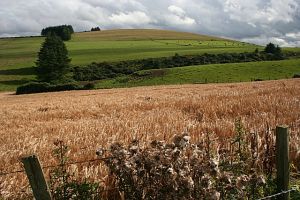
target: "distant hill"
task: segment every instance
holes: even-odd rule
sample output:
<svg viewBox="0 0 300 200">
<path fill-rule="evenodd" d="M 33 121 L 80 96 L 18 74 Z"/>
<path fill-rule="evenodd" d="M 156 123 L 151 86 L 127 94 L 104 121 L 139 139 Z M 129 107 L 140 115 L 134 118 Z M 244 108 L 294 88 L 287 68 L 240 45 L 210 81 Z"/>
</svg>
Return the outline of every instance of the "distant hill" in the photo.
<svg viewBox="0 0 300 200">
<path fill-rule="evenodd" d="M 173 31 L 169 30 L 146 29 L 118 29 L 116 30 L 109 30 L 90 32 L 86 32 L 76 33 L 74 37 L 77 39 L 84 40 L 96 39 L 99 40 L 145 40 L 149 39 L 158 40 L 196 40 L 204 41 L 217 40 L 217 41 L 224 40 L 222 41 L 227 40 L 222 38 L 212 36 L 202 35 L 193 33 Z"/>
</svg>

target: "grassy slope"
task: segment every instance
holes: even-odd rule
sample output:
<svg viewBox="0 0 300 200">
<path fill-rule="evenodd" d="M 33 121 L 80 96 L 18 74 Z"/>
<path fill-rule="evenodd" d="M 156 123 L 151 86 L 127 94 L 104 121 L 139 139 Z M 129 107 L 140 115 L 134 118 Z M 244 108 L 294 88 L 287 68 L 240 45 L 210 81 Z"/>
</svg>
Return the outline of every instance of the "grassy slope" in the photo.
<svg viewBox="0 0 300 200">
<path fill-rule="evenodd" d="M 131 76 L 126 76 L 119 78 L 102 81 L 96 86 L 99 88 L 128 87 L 136 86 L 157 85 L 196 83 L 202 83 L 209 82 L 207 83 L 224 82 L 243 82 L 250 81 L 254 79 L 272 80 L 277 79 L 291 78 L 294 73 L 300 73 L 300 59 L 293 59 L 289 60 L 279 61 L 255 62 L 246 63 L 224 64 L 207 65 L 197 66 L 192 66 L 166 69 L 166 75 L 154 77 L 154 76 L 139 78 Z"/>
<path fill-rule="evenodd" d="M 157 57 L 170 56 L 176 53 L 183 54 L 190 54 L 213 53 L 253 51 L 257 46 L 249 44 L 213 37 L 181 32 L 144 29 L 135 29 L 131 30 L 113 30 L 97 32 L 92 32 L 76 33 L 71 41 L 66 42 L 73 65 L 81 65 L 88 64 L 92 62 L 111 61 Z M 0 91 L 14 90 L 18 86 L 34 79 L 34 72 L 33 68 L 35 60 L 41 44 L 45 39 L 42 37 L 32 37 L 30 38 L 18 38 L 0 39 Z"/>
<path fill-rule="evenodd" d="M 183 54 L 215 53 L 224 52 L 236 52 L 253 51 L 257 46 L 227 40 L 214 37 L 200 35 L 188 33 L 171 31 L 151 30 L 133 29 L 135 30 L 115 30 L 96 32 L 92 32 L 76 33 L 71 41 L 66 42 L 73 65 L 81 65 L 88 64 L 92 62 L 113 61 L 143 58 L 170 56 L 176 53 Z M 44 39 L 43 37 L 32 37 L 30 38 L 18 38 L 0 39 L 0 91 L 13 90 L 19 85 L 35 78 L 33 68 L 39 48 Z"/>
<path fill-rule="evenodd" d="M 71 41 L 66 42 L 72 60 L 72 64 L 78 65 L 91 63 L 91 61 L 109 61 L 133 59 L 144 57 L 159 57 L 163 56 L 174 55 L 175 52 L 183 54 L 210 52 L 244 51 L 253 50 L 257 46 L 227 40 L 218 38 L 188 33 L 170 31 L 150 30 L 132 30 L 116 30 L 96 32 L 75 33 Z M 30 38 L 20 38 L 0 39 L 0 68 L 13 68 L 33 65 L 40 47 L 40 46 L 44 39 L 43 37 L 34 37 Z"/>
</svg>

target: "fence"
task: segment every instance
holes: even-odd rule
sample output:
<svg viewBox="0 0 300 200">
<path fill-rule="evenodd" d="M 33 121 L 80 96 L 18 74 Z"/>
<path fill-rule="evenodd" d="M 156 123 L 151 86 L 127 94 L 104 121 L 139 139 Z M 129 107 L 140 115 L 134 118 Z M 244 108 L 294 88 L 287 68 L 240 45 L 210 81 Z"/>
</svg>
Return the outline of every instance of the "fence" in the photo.
<svg viewBox="0 0 300 200">
<path fill-rule="evenodd" d="M 278 126 L 276 129 L 276 165 L 277 189 L 277 193 L 260 199 L 259 200 L 271 199 L 277 197 L 283 200 L 289 199 L 290 193 L 297 190 L 293 188 L 289 188 L 290 179 L 289 158 L 289 136 L 288 127 L 284 126 Z M 22 158 L 22 162 L 25 170 L 22 170 L 10 172 L 0 173 L 0 176 L 3 176 L 14 173 L 21 173 L 26 172 L 26 174 L 34 196 L 36 200 L 46 200 L 51 199 L 51 193 L 44 177 L 43 169 L 52 168 L 58 166 L 48 166 L 42 167 L 37 156 L 36 155 L 33 155 Z M 112 157 L 107 157 L 103 158 L 81 161 L 71 162 L 67 164 L 74 164 L 87 163 L 99 161 L 104 161 Z"/>
</svg>

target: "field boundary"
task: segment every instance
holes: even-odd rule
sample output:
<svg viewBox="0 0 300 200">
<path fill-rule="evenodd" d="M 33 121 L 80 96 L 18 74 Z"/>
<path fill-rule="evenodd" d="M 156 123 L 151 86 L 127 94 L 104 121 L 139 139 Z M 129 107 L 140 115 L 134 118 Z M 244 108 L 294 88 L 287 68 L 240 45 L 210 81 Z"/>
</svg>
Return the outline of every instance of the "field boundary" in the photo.
<svg viewBox="0 0 300 200">
<path fill-rule="evenodd" d="M 267 158 L 272 158 L 276 157 L 277 193 L 258 199 L 259 200 L 263 200 L 281 196 L 281 199 L 285 200 L 289 199 L 289 195 L 291 192 L 298 191 L 294 188 L 289 188 L 290 182 L 289 156 L 290 153 L 289 148 L 289 128 L 286 126 L 277 126 L 275 131 L 276 135 L 276 146 L 275 150 L 276 154 Z M 17 173 L 26 173 L 34 196 L 37 200 L 41 199 L 45 200 L 52 199 L 50 191 L 43 173 L 43 169 L 54 168 L 62 166 L 60 165 L 41 166 L 38 158 L 35 154 L 22 158 L 22 162 L 25 170 L 21 170 L 9 172 L 0 172 L 0 176 L 4 176 Z M 66 165 L 70 165 L 88 163 L 99 161 L 102 162 L 113 158 L 115 157 L 101 157 L 103 158 L 92 159 L 88 160 L 76 161 L 66 163 Z M 229 141 L 229 139 L 222 139 L 225 141 Z M 107 192 L 107 190 L 101 192 Z M 212 140 L 217 141 L 218 139 Z M 118 189 L 117 187 L 113 189 Z"/>
</svg>

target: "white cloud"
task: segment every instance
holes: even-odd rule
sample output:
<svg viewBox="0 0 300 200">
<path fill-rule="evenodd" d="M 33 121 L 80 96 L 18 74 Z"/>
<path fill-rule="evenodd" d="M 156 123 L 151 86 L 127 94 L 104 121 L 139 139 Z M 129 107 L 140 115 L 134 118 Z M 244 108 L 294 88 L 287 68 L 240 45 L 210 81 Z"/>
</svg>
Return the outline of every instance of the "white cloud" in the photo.
<svg viewBox="0 0 300 200">
<path fill-rule="evenodd" d="M 286 37 L 293 39 L 300 40 L 300 32 L 295 32 L 297 33 L 286 33 Z"/>
<path fill-rule="evenodd" d="M 169 25 L 184 25 L 189 26 L 197 24 L 195 23 L 197 22 L 193 19 L 185 16 L 186 17 L 182 17 L 175 15 L 166 15 L 165 18 L 168 24 L 169 22 Z"/>
<path fill-rule="evenodd" d="M 148 16 L 143 12 L 139 11 L 132 11 L 134 12 L 130 12 L 124 13 L 123 12 L 116 14 L 112 14 L 109 18 L 113 24 L 117 24 L 121 26 L 130 26 L 145 25 L 149 24 L 152 21 L 150 17 Z"/>
<path fill-rule="evenodd" d="M 226 0 L 224 4 L 224 11 L 229 14 L 230 19 L 244 22 L 257 23 L 264 23 L 262 24 L 270 23 L 283 22 L 288 23 L 292 21 L 295 13 L 296 13 L 299 6 L 299 1 L 297 4 L 296 0 L 271 0 L 267 1 L 257 0 Z"/>
<path fill-rule="evenodd" d="M 299 0 L 163 0 L 62 0 L 29 0 L 25 1 L 17 0 L 0 0 L 0 36 L 19 35 L 26 35 L 39 34 L 41 29 L 46 26 L 64 24 L 72 24 L 76 31 L 88 30 L 94 26 L 99 26 L 103 29 L 126 28 L 157 28 L 181 30 L 227 37 L 237 39 L 244 39 L 262 42 L 264 40 L 274 40 L 274 38 L 279 38 L 283 40 L 288 44 L 297 45 L 300 40 L 299 36 L 300 28 L 300 4 Z"/>
<path fill-rule="evenodd" d="M 261 45 L 265 45 L 271 42 L 277 45 L 284 47 L 295 47 L 299 46 L 300 42 L 300 40 L 296 41 L 292 40 L 292 41 L 287 39 L 287 38 L 283 36 L 281 37 L 268 37 L 264 35 L 260 36 L 251 38 L 246 38 L 242 39 L 242 41 L 256 44 Z"/>
<path fill-rule="evenodd" d="M 174 14 L 180 16 L 184 16 L 185 15 L 185 11 L 181 8 L 174 5 L 172 5 L 168 7 L 168 10 Z"/>
<path fill-rule="evenodd" d="M 196 23 L 195 19 L 191 18 L 187 16 L 186 17 L 186 12 L 181 8 L 177 6 L 173 5 L 172 5 L 168 7 L 168 11 L 171 13 L 167 15 L 166 14 L 165 18 L 168 24 L 179 25 L 184 25 L 188 26 L 195 25 Z"/>
</svg>

